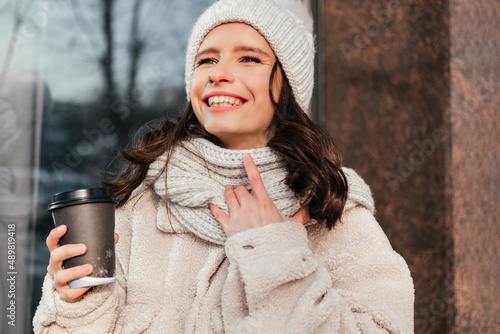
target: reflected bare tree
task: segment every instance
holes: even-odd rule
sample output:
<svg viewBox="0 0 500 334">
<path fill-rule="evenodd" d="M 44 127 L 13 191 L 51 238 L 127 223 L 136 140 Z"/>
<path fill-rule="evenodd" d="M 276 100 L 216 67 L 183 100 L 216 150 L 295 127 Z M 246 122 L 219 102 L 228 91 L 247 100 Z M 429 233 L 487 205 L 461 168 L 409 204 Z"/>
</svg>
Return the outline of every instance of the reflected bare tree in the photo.
<svg viewBox="0 0 500 334">
<path fill-rule="evenodd" d="M 99 61 L 105 84 L 106 88 L 103 98 L 104 106 L 108 105 L 117 98 L 117 94 L 116 83 L 114 77 L 113 65 L 114 55 L 113 51 L 114 49 L 113 20 L 114 17 L 113 12 L 115 0 L 101 0 L 102 8 L 102 31 L 105 42 L 105 46 L 103 54 L 99 57 Z"/>
<path fill-rule="evenodd" d="M 11 61 L 15 50 L 15 46 L 19 32 L 23 23 L 23 18 L 25 18 L 29 12 L 34 1 L 29 0 L 23 5 L 23 1 L 21 0 L 14 1 L 15 5 L 13 13 L 14 15 L 12 31 L 10 39 L 7 48 L 6 52 L 6 56 L 0 73 L 0 86 L 4 80 L 8 70 Z"/>
<path fill-rule="evenodd" d="M 84 16 L 85 11 L 81 6 L 86 4 L 78 0 L 72 0 L 71 5 L 74 18 L 80 29 L 86 36 L 88 41 L 91 46 L 100 71 L 105 88 L 101 95 L 101 103 L 105 108 L 118 97 L 118 91 L 114 71 L 114 51 L 115 47 L 114 42 L 114 12 L 116 0 L 99 0 L 99 11 L 98 15 L 100 24 L 100 33 L 104 42 L 102 47 L 98 41 L 99 39 L 97 32 L 93 29 L 93 25 Z"/>
<path fill-rule="evenodd" d="M 133 13 L 131 26 L 129 48 L 128 46 L 130 60 L 129 73 L 128 78 L 129 76 L 128 88 L 127 86 L 126 95 L 132 105 L 136 104 L 136 98 L 134 94 L 133 95 L 136 84 L 139 63 L 145 49 L 146 43 L 145 38 L 141 36 L 140 31 L 140 16 L 142 4 L 142 0 L 135 0 L 133 8 Z"/>
</svg>

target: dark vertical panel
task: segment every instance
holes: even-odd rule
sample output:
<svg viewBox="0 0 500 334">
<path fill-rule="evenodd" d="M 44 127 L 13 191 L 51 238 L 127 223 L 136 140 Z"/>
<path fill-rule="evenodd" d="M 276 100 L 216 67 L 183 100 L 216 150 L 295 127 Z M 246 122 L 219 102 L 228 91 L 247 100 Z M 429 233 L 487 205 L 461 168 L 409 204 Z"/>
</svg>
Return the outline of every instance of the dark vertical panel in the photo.
<svg viewBox="0 0 500 334">
<path fill-rule="evenodd" d="M 444 119 L 449 103 L 449 67 L 448 2 L 437 0 L 423 2 L 391 0 L 361 1 L 323 1 L 323 25 L 325 70 L 323 80 L 325 96 L 325 122 L 328 129 L 342 148 L 348 165 L 356 169 L 370 185 L 376 201 L 377 217 L 394 247 L 408 261 L 416 287 L 415 333 L 444 333 L 453 326 L 447 317 L 453 310 L 452 299 L 447 296 L 453 291 L 450 273 L 452 267 L 450 227 L 446 225 L 449 208 L 445 184 L 447 151 L 450 143 L 449 128 Z"/>
<path fill-rule="evenodd" d="M 449 120 L 451 126 L 452 142 L 450 158 L 449 181 L 453 210 L 452 215 L 455 267 L 456 333 L 500 333 L 500 289 L 498 288 L 500 272 L 500 156 L 499 152 L 500 146 L 500 1 L 490 0 L 469 1 L 459 0 L 451 0 L 450 5 L 451 73 L 451 109 Z"/>
</svg>

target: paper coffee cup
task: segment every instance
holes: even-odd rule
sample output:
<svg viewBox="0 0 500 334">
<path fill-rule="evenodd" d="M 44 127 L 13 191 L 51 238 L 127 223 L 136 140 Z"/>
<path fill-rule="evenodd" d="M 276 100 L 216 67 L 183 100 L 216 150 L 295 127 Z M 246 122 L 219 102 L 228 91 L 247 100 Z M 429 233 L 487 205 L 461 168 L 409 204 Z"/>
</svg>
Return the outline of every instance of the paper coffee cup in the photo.
<svg viewBox="0 0 500 334">
<path fill-rule="evenodd" d="M 114 210 L 115 202 L 112 197 L 110 190 L 106 188 L 91 188 L 89 189 L 82 189 L 60 193 L 54 195 L 48 209 L 51 213 L 56 227 L 63 224 L 67 226 L 67 232 L 60 240 L 59 245 L 84 243 L 87 247 L 87 252 L 83 255 L 74 257 L 63 261 L 64 268 L 68 268 L 85 264 L 91 264 L 94 269 L 91 275 L 68 282 L 71 288 L 86 287 L 116 282 L 115 271 L 115 223 Z"/>
</svg>

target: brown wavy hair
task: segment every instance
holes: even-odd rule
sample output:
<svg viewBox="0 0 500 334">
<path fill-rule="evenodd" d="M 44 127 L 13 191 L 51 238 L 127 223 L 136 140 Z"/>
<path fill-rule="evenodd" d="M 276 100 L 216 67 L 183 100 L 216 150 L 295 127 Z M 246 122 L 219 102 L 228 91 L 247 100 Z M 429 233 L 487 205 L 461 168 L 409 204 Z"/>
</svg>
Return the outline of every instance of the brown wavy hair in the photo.
<svg viewBox="0 0 500 334">
<path fill-rule="evenodd" d="M 340 220 L 347 197 L 348 187 L 346 177 L 341 168 L 342 164 L 342 156 L 330 136 L 322 129 L 311 121 L 295 100 L 292 89 L 277 60 L 272 70 L 269 87 L 269 93 L 276 109 L 270 127 L 274 133 L 267 145 L 282 155 L 288 172 L 285 182 L 295 193 L 301 202 L 301 207 L 308 207 L 310 217 L 332 229 L 336 221 Z M 167 164 L 173 151 L 184 139 L 192 137 L 203 137 L 221 147 L 220 141 L 201 126 L 194 113 L 191 103 L 189 103 L 183 115 L 176 124 L 172 123 L 166 115 L 159 126 L 151 129 L 143 136 L 136 147 L 130 150 L 120 150 L 119 155 L 125 158 L 128 162 L 126 169 L 110 182 L 102 182 L 105 186 L 109 187 L 116 198 L 120 207 L 130 198 L 132 191 L 138 187 L 146 176 L 150 164 L 168 151 Z M 282 72 L 281 88 L 278 102 L 274 102 L 272 90 L 275 75 L 278 67 Z"/>
</svg>

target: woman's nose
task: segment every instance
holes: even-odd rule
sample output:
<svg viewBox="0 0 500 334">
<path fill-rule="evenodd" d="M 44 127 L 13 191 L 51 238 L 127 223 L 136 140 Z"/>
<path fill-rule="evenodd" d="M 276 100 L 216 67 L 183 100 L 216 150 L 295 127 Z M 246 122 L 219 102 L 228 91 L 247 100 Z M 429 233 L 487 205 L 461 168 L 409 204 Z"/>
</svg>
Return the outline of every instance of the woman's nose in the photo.
<svg viewBox="0 0 500 334">
<path fill-rule="evenodd" d="M 226 63 L 222 61 L 220 61 L 214 66 L 210 72 L 208 77 L 210 83 L 215 83 L 215 84 L 223 82 L 231 82 L 233 81 L 233 77 L 229 64 Z"/>
</svg>

